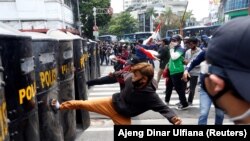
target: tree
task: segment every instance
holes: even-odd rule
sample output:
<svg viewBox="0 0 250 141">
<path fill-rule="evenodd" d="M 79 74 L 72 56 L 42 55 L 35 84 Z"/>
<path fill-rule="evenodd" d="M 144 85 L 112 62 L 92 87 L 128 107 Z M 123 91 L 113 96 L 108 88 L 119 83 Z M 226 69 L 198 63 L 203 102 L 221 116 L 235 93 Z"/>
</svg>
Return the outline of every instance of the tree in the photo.
<svg viewBox="0 0 250 141">
<path fill-rule="evenodd" d="M 156 10 L 155 12 L 154 8 L 148 8 L 146 11 L 146 18 L 150 18 L 152 15 L 155 16 L 156 16 Z"/>
<path fill-rule="evenodd" d="M 117 36 L 129 33 L 133 33 L 137 31 L 138 30 L 137 25 L 138 24 L 137 20 L 132 17 L 129 12 L 123 12 L 119 14 L 118 13 L 117 17 L 112 17 L 111 22 L 110 20 L 109 25 L 108 31 L 110 34 L 119 35 Z"/>
<path fill-rule="evenodd" d="M 187 26 L 185 25 L 187 20 L 190 19 L 194 18 L 192 17 L 193 15 L 192 10 L 189 11 L 187 11 L 184 16 L 184 18 L 182 22 L 183 22 L 183 27 Z M 185 12 L 181 12 L 181 15 L 185 14 L 183 13 Z"/>
<path fill-rule="evenodd" d="M 163 15 L 162 19 L 164 24 L 162 25 L 161 32 L 161 36 L 165 36 L 166 35 L 166 31 L 168 30 L 175 29 L 179 29 L 181 25 L 182 16 L 178 16 L 178 15 L 173 13 L 171 9 L 172 8 L 166 8 L 166 10 L 163 14 Z M 195 18 L 192 17 L 193 15 L 192 11 L 189 11 L 185 13 L 183 20 L 183 27 L 185 27 L 185 22 L 186 24 L 187 19 L 191 19 L 195 21 Z M 185 12 L 180 12 L 180 15 L 183 15 L 184 13 Z"/>
<path fill-rule="evenodd" d="M 165 24 L 162 24 L 161 29 L 161 33 L 160 33 L 163 38 L 166 34 L 166 31 L 171 29 L 175 29 L 179 28 L 180 23 L 180 19 L 177 15 L 172 12 L 171 8 L 166 8 L 166 10 L 162 15 L 162 22 Z"/>
<path fill-rule="evenodd" d="M 83 25 L 82 30 L 84 32 L 83 34 L 87 37 L 93 39 L 93 30 L 94 22 L 93 9 L 94 7 L 99 8 L 109 8 L 110 6 L 110 0 L 87 0 L 89 1 L 80 3 L 80 7 L 81 21 Z M 97 26 L 102 27 L 107 25 L 111 18 L 111 16 L 107 14 L 97 14 L 96 16 L 96 20 Z"/>
</svg>

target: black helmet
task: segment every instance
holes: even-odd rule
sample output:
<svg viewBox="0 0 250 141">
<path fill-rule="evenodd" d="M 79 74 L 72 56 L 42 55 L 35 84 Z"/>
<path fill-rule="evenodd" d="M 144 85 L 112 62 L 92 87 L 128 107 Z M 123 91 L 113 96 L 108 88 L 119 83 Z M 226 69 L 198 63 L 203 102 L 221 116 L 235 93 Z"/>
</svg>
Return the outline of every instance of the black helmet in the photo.
<svg viewBox="0 0 250 141">
<path fill-rule="evenodd" d="M 181 41 L 182 39 L 181 35 L 177 34 L 175 35 L 173 35 L 171 39 L 172 40 Z"/>
</svg>

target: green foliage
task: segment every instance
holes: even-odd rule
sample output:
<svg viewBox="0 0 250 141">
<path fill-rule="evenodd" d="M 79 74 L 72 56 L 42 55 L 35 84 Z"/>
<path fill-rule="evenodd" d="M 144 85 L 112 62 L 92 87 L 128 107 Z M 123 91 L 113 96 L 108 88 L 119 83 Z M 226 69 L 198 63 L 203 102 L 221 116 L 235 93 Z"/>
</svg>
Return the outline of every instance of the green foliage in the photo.
<svg viewBox="0 0 250 141">
<path fill-rule="evenodd" d="M 80 7 L 81 21 L 83 25 L 82 30 L 84 32 L 83 34 L 87 37 L 93 39 L 93 30 L 94 22 L 93 9 L 94 7 L 99 8 L 109 8 L 110 4 L 110 0 L 87 0 L 80 2 Z M 111 16 L 107 14 L 97 14 L 96 17 L 96 22 L 98 27 L 100 28 L 107 25 L 111 18 Z"/>
<path fill-rule="evenodd" d="M 182 17 L 184 13 L 184 12 L 180 14 L 182 16 L 179 16 L 173 13 L 171 9 L 166 9 L 166 10 L 163 14 L 162 20 L 163 18 L 163 23 L 164 23 L 161 28 L 161 36 L 165 36 L 167 30 L 175 29 L 179 29 L 181 25 L 182 26 L 184 27 L 186 26 L 181 24 Z M 192 11 L 187 11 L 184 16 L 183 23 L 184 25 L 187 19 L 191 19 L 193 15 Z"/>
<path fill-rule="evenodd" d="M 112 17 L 111 22 L 110 20 L 109 25 L 108 31 L 110 34 L 119 35 L 117 36 L 129 33 L 132 33 L 138 31 L 137 24 L 138 23 L 137 20 L 132 17 L 129 12 L 121 12 L 123 13 L 119 13 L 116 17 Z"/>
<path fill-rule="evenodd" d="M 155 12 L 154 8 L 148 8 L 146 11 L 146 17 L 148 18 L 153 15 L 154 16 L 156 16 L 156 10 Z"/>
</svg>

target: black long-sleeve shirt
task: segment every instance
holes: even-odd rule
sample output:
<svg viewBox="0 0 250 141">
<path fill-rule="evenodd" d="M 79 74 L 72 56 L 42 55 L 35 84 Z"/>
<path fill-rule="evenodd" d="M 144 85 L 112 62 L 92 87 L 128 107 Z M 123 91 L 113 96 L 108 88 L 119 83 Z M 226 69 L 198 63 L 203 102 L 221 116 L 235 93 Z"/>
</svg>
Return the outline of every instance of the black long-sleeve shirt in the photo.
<svg viewBox="0 0 250 141">
<path fill-rule="evenodd" d="M 118 113 L 124 116 L 129 117 L 133 117 L 143 113 L 149 110 L 152 110 L 158 112 L 165 117 L 171 122 L 171 118 L 175 116 L 177 116 L 176 115 L 172 109 L 171 109 L 165 104 L 163 102 L 160 98 L 156 93 L 157 83 L 154 79 L 149 84 L 142 88 L 135 88 L 133 85 L 132 81 L 132 77 L 131 75 L 125 79 L 125 86 L 123 90 L 119 93 L 117 93 L 113 94 L 112 99 L 114 106 L 114 107 Z"/>
</svg>

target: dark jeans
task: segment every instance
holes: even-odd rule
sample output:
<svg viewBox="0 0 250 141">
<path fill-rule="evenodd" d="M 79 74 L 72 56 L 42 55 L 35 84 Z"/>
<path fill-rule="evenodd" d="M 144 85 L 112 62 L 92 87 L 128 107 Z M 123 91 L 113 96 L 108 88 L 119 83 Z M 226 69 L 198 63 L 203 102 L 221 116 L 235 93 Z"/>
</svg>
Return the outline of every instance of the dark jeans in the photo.
<svg viewBox="0 0 250 141">
<path fill-rule="evenodd" d="M 190 79 L 190 87 L 189 88 L 190 90 L 188 98 L 188 102 L 191 103 L 192 103 L 194 98 L 196 86 L 197 86 L 198 76 L 191 76 Z"/>
<path fill-rule="evenodd" d="M 101 65 L 103 65 L 104 59 L 104 55 L 100 55 L 101 63 Z"/>
<path fill-rule="evenodd" d="M 171 75 L 170 74 L 170 79 L 168 81 L 166 88 L 166 93 L 165 100 L 168 104 L 169 103 L 171 96 L 173 88 L 174 86 L 175 88 L 175 89 L 178 94 L 180 102 L 184 108 L 185 107 L 188 106 L 187 100 L 185 94 L 185 90 L 186 86 L 184 81 L 182 80 L 181 79 L 183 75 L 183 73 L 179 73 Z"/>
</svg>

